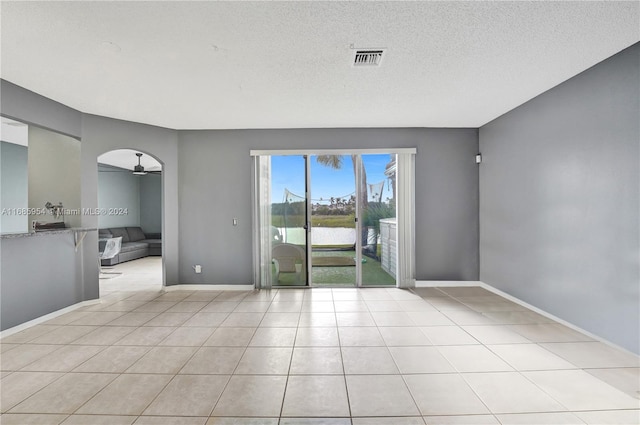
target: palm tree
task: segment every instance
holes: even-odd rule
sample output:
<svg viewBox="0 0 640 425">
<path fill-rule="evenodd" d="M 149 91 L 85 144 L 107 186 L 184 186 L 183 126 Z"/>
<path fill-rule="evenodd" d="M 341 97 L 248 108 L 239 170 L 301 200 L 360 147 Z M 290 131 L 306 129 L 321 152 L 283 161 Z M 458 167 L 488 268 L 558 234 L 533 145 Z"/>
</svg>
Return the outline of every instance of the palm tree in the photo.
<svg viewBox="0 0 640 425">
<path fill-rule="evenodd" d="M 318 163 L 333 169 L 341 169 L 343 165 L 344 159 L 344 155 L 319 155 L 315 157 Z M 365 169 L 362 166 L 362 176 L 358 192 L 362 195 L 360 197 L 363 211 L 368 205 L 367 192 L 367 182 Z M 351 155 L 351 157 L 354 175 L 354 179 L 357 174 L 356 163 L 357 155 Z"/>
<path fill-rule="evenodd" d="M 341 169 L 343 165 L 344 159 L 344 155 L 316 155 L 316 161 L 320 164 L 335 169 Z M 362 175 L 359 189 L 356 190 L 360 194 L 361 206 L 361 211 L 366 211 L 368 206 L 366 173 L 364 167 L 362 167 Z M 357 155 L 351 155 L 351 157 L 354 175 L 354 180 L 357 175 Z M 365 242 L 367 241 L 368 230 L 365 226 L 361 226 L 361 240 Z M 355 242 L 354 244 L 354 251 L 355 249 Z"/>
</svg>

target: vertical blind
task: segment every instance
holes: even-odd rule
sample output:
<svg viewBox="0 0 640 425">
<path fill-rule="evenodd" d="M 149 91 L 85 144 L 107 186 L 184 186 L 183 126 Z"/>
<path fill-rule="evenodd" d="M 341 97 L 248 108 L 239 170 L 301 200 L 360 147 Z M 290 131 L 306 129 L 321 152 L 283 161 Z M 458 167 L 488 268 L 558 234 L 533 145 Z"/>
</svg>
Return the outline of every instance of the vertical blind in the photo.
<svg viewBox="0 0 640 425">
<path fill-rule="evenodd" d="M 268 289 L 272 287 L 271 260 L 271 162 L 271 157 L 267 155 L 253 156 L 254 160 L 253 215 L 253 248 L 254 280 L 256 289 Z"/>
<path fill-rule="evenodd" d="M 401 153 L 397 155 L 397 163 L 396 180 L 398 197 L 397 212 L 398 251 L 397 252 L 397 286 L 400 288 L 411 288 L 415 287 L 415 174 L 415 154 L 407 153 Z"/>
</svg>

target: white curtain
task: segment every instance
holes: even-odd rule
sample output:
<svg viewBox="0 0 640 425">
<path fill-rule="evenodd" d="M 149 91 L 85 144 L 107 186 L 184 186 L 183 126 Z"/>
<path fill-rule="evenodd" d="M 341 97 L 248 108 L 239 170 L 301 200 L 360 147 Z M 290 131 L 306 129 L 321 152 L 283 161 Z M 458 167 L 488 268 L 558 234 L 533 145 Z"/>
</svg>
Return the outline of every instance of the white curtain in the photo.
<svg viewBox="0 0 640 425">
<path fill-rule="evenodd" d="M 257 289 L 269 289 L 272 285 L 271 242 L 271 195 L 270 190 L 271 168 L 271 156 L 254 156 L 253 201 L 254 214 L 253 215 L 253 253 L 254 275 L 254 284 Z"/>
<path fill-rule="evenodd" d="M 397 286 L 400 288 L 411 288 L 415 287 L 415 154 L 411 153 L 399 153 L 397 156 L 397 168 L 396 175 L 397 193 L 399 202 L 397 208 L 397 230 L 398 234 L 397 257 Z"/>
</svg>

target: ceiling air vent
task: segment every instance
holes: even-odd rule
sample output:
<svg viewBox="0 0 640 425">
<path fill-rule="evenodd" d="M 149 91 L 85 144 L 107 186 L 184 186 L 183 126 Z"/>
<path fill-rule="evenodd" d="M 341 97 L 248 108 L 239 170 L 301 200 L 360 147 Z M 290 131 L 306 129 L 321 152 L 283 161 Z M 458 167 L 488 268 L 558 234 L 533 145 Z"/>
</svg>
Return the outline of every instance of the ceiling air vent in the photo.
<svg viewBox="0 0 640 425">
<path fill-rule="evenodd" d="M 369 49 L 365 50 L 356 50 L 355 55 L 353 66 L 379 66 L 381 62 L 384 50 L 380 49 Z"/>
</svg>

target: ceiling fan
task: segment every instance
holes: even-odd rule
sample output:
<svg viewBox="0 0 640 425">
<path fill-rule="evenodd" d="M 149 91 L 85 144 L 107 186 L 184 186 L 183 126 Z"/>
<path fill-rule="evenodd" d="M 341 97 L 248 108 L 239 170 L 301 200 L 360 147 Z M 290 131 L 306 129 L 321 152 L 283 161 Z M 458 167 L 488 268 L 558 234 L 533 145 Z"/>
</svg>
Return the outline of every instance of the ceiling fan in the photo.
<svg viewBox="0 0 640 425">
<path fill-rule="evenodd" d="M 149 173 L 155 174 L 159 174 L 162 172 L 160 171 L 145 171 L 144 167 L 143 167 L 140 162 L 143 154 L 141 153 L 135 153 L 138 158 L 138 163 L 134 168 L 132 174 L 137 175 L 145 175 Z"/>
<path fill-rule="evenodd" d="M 109 169 L 99 168 L 99 172 L 129 172 L 135 175 L 157 174 L 161 174 L 163 172 L 160 170 L 145 170 L 145 167 L 141 165 L 141 157 L 144 155 L 141 153 L 134 153 L 138 158 L 138 164 L 133 167 L 133 170 L 124 168 L 120 168 L 123 166 L 117 165 L 104 164 L 109 166 Z"/>
</svg>

